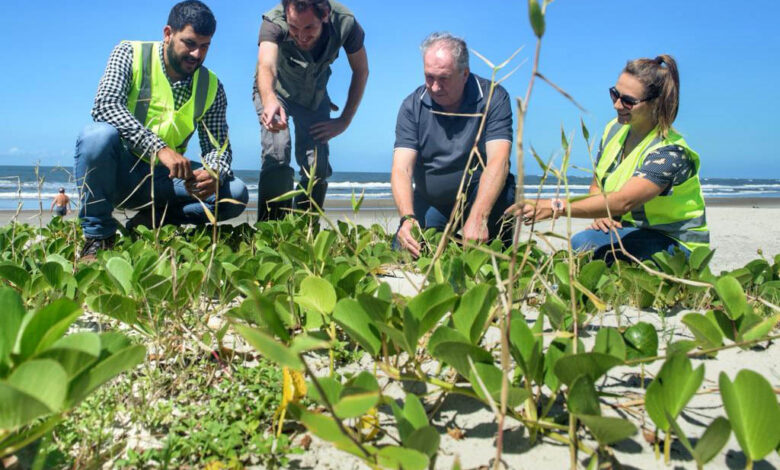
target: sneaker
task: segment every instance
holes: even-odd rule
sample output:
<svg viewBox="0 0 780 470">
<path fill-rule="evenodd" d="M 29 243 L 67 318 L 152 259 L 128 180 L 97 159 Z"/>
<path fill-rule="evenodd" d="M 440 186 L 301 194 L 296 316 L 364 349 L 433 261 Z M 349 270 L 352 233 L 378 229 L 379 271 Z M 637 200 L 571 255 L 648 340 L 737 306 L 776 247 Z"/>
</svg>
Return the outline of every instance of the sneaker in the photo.
<svg viewBox="0 0 780 470">
<path fill-rule="evenodd" d="M 116 234 L 104 239 L 92 238 L 86 237 L 84 244 L 79 257 L 79 262 L 94 262 L 97 258 L 97 252 L 101 250 L 112 250 L 115 244 L 116 238 Z"/>
</svg>

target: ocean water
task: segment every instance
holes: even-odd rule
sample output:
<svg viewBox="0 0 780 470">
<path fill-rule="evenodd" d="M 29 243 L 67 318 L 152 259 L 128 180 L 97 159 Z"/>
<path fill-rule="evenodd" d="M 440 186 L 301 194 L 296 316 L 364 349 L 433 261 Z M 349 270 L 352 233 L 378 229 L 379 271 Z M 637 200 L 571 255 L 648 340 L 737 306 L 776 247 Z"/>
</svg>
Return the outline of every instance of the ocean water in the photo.
<svg viewBox="0 0 780 470">
<path fill-rule="evenodd" d="M 72 168 L 54 167 L 39 167 L 27 166 L 0 165 L 0 210 L 15 209 L 21 204 L 23 209 L 37 209 L 42 202 L 44 210 L 48 210 L 52 199 L 60 187 L 64 187 L 67 194 L 75 201 L 77 197 L 77 190 L 72 173 Z M 358 172 L 335 172 L 329 180 L 328 199 L 350 199 L 354 191 L 357 196 L 364 192 L 366 201 L 363 207 L 368 207 L 371 200 L 392 199 L 390 184 L 390 173 Z M 767 197 L 780 197 L 780 179 L 702 178 L 704 198 Z M 540 177 L 535 175 L 526 175 L 524 191 L 527 198 L 534 198 L 539 194 L 543 197 L 551 197 L 564 190 L 553 179 L 549 179 L 540 187 Z M 251 201 L 257 201 L 258 177 L 258 170 L 236 170 L 235 173 L 248 185 Z M 586 194 L 590 183 L 589 177 L 569 177 L 569 190 L 572 195 Z"/>
</svg>

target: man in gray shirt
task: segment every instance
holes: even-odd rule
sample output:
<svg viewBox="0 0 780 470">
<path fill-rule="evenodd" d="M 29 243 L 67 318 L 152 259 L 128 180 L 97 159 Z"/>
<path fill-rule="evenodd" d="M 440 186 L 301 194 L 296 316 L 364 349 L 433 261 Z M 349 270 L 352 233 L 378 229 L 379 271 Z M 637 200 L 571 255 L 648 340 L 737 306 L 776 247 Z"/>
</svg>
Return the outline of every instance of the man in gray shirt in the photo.
<svg viewBox="0 0 780 470">
<path fill-rule="evenodd" d="M 484 242 L 499 236 L 503 211 L 514 202 L 514 176 L 508 172 L 512 140 L 512 113 L 508 93 L 500 86 L 496 87 L 488 110 L 484 128 L 480 134 L 481 117 L 485 112 L 491 82 L 469 72 L 468 51 L 465 41 L 448 33 L 433 33 L 422 43 L 425 83 L 404 100 L 398 113 L 391 179 L 393 197 L 401 219 L 394 244 L 418 257 L 421 247 L 410 231 L 415 224 L 423 228 L 434 227 L 442 231 L 455 207 L 459 185 L 464 173 L 468 170 L 465 183 L 465 212 L 463 216 L 462 235 L 465 241 Z M 477 146 L 480 157 L 475 156 L 467 169 L 468 159 L 479 133 Z M 509 240 L 510 230 L 505 230 L 502 239 Z"/>
<path fill-rule="evenodd" d="M 260 31 L 257 72 L 253 92 L 254 102 L 261 126 L 262 158 L 259 187 L 258 220 L 281 218 L 290 203 L 267 203 L 272 199 L 292 189 L 293 171 L 290 166 L 291 154 L 291 139 L 288 124 L 288 116 L 295 121 L 295 159 L 301 169 L 301 186 L 306 188 L 311 178 L 316 180 L 310 196 L 321 207 L 323 203 L 330 173 L 328 141 L 346 130 L 358 109 L 368 77 L 368 64 L 364 43 L 364 33 L 351 11 L 334 0 L 283 0 L 279 5 L 264 14 Z M 344 110 L 338 118 L 330 119 L 330 112 L 339 109 L 330 101 L 326 89 L 331 72 L 330 65 L 344 48 L 353 73 Z M 294 203 L 297 209 L 306 210 L 310 204 L 307 196 L 300 196 Z"/>
</svg>

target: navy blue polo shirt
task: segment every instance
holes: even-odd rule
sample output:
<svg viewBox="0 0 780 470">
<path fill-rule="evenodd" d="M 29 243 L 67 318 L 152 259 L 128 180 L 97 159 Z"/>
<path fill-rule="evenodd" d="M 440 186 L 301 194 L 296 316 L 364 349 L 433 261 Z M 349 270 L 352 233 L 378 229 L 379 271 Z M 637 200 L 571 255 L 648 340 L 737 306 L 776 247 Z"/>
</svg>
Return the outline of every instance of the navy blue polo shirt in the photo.
<svg viewBox="0 0 780 470">
<path fill-rule="evenodd" d="M 425 86 L 421 86 L 406 98 L 401 105 L 397 118 L 395 148 L 408 148 L 417 152 L 414 170 L 415 198 L 422 197 L 432 205 L 445 206 L 453 204 L 471 150 L 478 133 L 481 117 L 444 116 L 430 111 L 444 111 L 431 98 Z M 512 113 L 509 96 L 503 87 L 497 86 L 494 92 L 485 127 L 478 146 L 483 159 L 487 158 L 485 143 L 492 140 L 512 140 Z M 464 97 L 458 113 L 463 114 L 484 113 L 490 87 L 490 81 L 470 73 L 465 86 Z M 471 163 L 475 171 L 471 183 L 476 185 L 481 175 L 481 168 L 476 156 Z"/>
</svg>

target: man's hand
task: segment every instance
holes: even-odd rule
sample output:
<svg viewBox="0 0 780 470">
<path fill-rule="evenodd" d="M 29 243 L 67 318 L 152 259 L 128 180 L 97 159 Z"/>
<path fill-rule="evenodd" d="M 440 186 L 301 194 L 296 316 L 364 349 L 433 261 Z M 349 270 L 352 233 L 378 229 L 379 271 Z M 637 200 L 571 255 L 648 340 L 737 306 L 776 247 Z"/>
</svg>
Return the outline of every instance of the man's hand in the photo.
<svg viewBox="0 0 780 470">
<path fill-rule="evenodd" d="M 325 143 L 342 133 L 346 130 L 349 124 L 342 116 L 338 118 L 319 122 L 311 126 L 310 133 L 314 140 L 321 143 Z"/>
<path fill-rule="evenodd" d="M 467 220 L 462 229 L 462 231 L 464 242 L 472 242 L 483 243 L 488 241 L 489 236 L 489 232 L 485 218 L 478 214 L 472 213 Z"/>
<path fill-rule="evenodd" d="M 608 233 L 611 229 L 616 228 L 622 228 L 622 224 L 620 221 L 616 221 L 610 218 L 598 218 L 587 228 L 595 230 L 600 230 L 605 233 Z"/>
<path fill-rule="evenodd" d="M 268 105 L 264 104 L 261 118 L 261 122 L 265 129 L 273 133 L 278 132 L 282 130 L 287 129 L 288 125 L 286 112 L 277 99 L 275 98 L 269 99 Z"/>
<path fill-rule="evenodd" d="M 191 164 L 190 160 L 168 147 L 164 147 L 157 153 L 157 157 L 164 166 L 169 169 L 169 178 L 173 179 L 177 178 L 185 180 L 192 178 L 193 174 L 191 168 Z"/>
<path fill-rule="evenodd" d="M 206 169 L 198 169 L 193 172 L 193 177 L 185 182 L 185 187 L 190 194 L 202 200 L 208 198 L 216 192 L 217 185 L 217 181 Z"/>
<path fill-rule="evenodd" d="M 419 257 L 421 247 L 419 243 L 412 234 L 413 227 L 418 226 L 416 219 L 405 219 L 399 229 L 397 235 L 397 239 L 400 247 L 410 252 L 415 258 Z"/>
<path fill-rule="evenodd" d="M 549 200 L 539 200 L 538 202 L 534 201 L 525 201 L 513 204 L 505 212 L 517 217 L 521 217 L 525 225 L 529 225 L 535 221 L 541 221 L 553 217 L 554 214 Z"/>
</svg>

